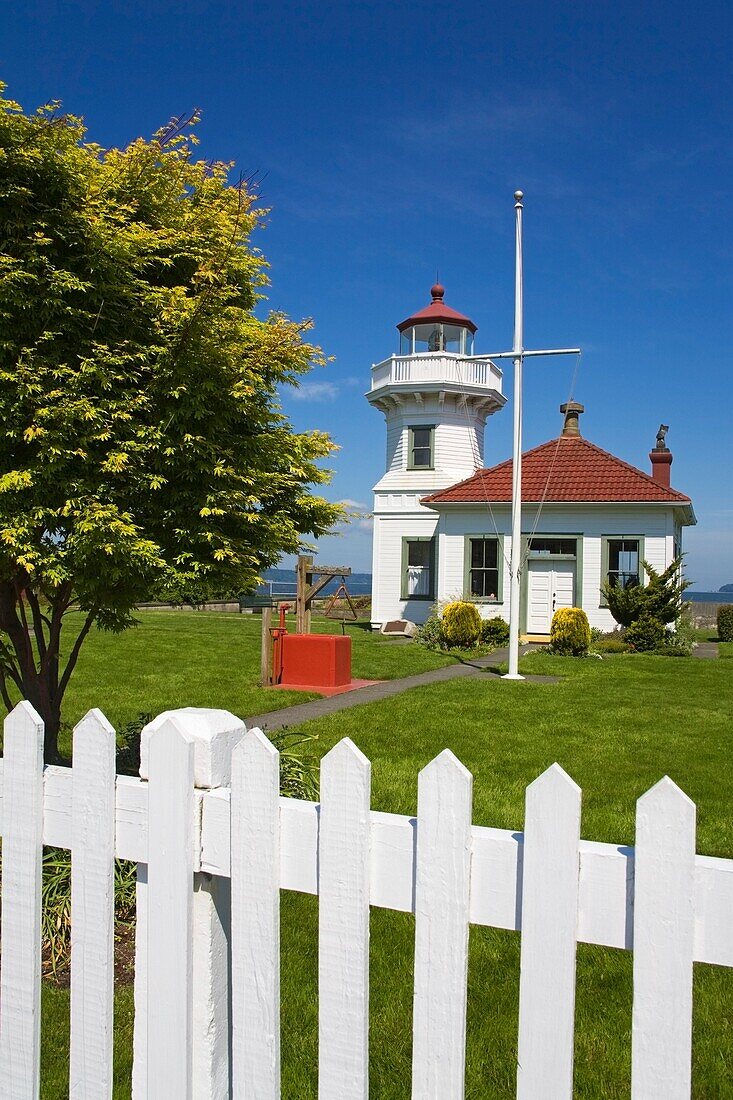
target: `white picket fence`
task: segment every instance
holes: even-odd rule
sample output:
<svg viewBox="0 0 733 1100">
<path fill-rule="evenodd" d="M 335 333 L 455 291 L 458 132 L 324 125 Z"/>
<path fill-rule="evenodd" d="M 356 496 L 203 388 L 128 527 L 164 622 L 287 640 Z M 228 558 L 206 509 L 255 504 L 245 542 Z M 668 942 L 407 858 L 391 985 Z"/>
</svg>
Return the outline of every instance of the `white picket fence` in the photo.
<svg viewBox="0 0 733 1100">
<path fill-rule="evenodd" d="M 370 761 L 346 738 L 321 761 L 321 804 L 279 797 L 279 755 L 259 730 L 249 730 L 227 712 L 186 710 L 162 715 L 144 733 L 142 779 L 115 776 L 114 732 L 99 711 L 91 711 L 74 731 L 74 769 L 42 767 L 43 728 L 31 706 L 22 702 L 5 722 L 0 829 L 2 836 L 2 966 L 0 974 L 0 1097 L 33 1100 L 39 1096 L 41 859 L 43 843 L 72 849 L 72 953 L 70 1097 L 93 1100 L 112 1096 L 113 980 L 113 862 L 115 855 L 139 862 L 133 1096 L 140 1098 L 272 1100 L 280 1095 L 279 1016 L 279 902 L 281 888 L 319 894 L 319 1097 L 323 1100 L 368 1098 L 369 905 L 415 913 L 412 1097 L 456 1100 L 464 1095 L 468 939 L 469 923 L 522 931 L 517 1091 L 520 1100 L 565 1100 L 572 1097 L 576 942 L 633 949 L 632 1094 L 635 1100 L 677 1100 L 691 1096 L 692 961 L 733 966 L 733 861 L 695 855 L 695 805 L 666 777 L 638 800 L 635 849 L 580 840 L 581 789 L 555 764 L 527 788 L 525 833 L 472 826 L 472 776 L 447 749 L 419 773 L 417 819 L 370 810 Z"/>
</svg>

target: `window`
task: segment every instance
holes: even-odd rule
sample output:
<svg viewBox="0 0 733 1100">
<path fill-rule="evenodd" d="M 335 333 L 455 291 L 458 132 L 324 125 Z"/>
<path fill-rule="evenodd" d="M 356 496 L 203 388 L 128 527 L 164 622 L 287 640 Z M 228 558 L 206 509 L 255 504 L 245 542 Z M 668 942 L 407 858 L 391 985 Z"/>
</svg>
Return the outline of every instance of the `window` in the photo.
<svg viewBox="0 0 733 1100">
<path fill-rule="evenodd" d="M 622 538 L 618 539 L 611 538 L 607 540 L 608 544 L 606 579 L 611 586 L 619 586 L 625 589 L 640 582 L 640 566 L 639 539 Z"/>
<path fill-rule="evenodd" d="M 402 538 L 402 599 L 434 599 L 435 549 L 435 538 L 418 537 L 414 538 Z"/>
<path fill-rule="evenodd" d="M 576 556 L 577 550 L 576 539 L 560 538 L 533 538 L 530 543 L 529 550 L 530 554 L 542 556 Z"/>
<path fill-rule="evenodd" d="M 408 428 L 408 460 L 407 469 L 412 470 L 432 470 L 434 466 L 434 426 L 415 426 Z"/>
<path fill-rule="evenodd" d="M 467 538 L 466 557 L 466 591 L 471 598 L 493 602 L 502 602 L 501 586 L 500 549 L 499 539 L 481 536 L 469 537 Z"/>
</svg>

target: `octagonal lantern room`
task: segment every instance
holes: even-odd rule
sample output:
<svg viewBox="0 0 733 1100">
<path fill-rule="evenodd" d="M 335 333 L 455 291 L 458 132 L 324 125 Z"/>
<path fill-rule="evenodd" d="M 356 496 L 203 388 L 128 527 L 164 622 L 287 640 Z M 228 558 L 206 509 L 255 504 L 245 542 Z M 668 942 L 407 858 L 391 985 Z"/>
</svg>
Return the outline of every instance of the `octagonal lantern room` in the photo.
<svg viewBox="0 0 733 1100">
<path fill-rule="evenodd" d="M 446 352 L 463 356 L 473 356 L 474 337 L 476 326 L 469 318 L 461 314 L 444 303 L 445 288 L 437 282 L 431 289 L 432 300 L 430 304 L 402 322 L 397 327 L 400 334 L 400 355 L 409 355 L 434 352 Z"/>
</svg>

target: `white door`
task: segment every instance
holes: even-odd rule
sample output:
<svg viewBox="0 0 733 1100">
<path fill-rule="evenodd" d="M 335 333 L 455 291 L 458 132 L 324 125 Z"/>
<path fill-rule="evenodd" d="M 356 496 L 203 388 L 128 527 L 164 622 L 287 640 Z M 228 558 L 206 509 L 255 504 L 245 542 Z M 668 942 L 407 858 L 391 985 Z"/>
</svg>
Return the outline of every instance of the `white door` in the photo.
<svg viewBox="0 0 733 1100">
<path fill-rule="evenodd" d="M 529 564 L 528 589 L 527 630 L 528 634 L 550 634 L 553 612 L 558 608 L 573 606 L 575 567 L 575 563 L 571 561 L 546 561 L 531 560 Z"/>
</svg>

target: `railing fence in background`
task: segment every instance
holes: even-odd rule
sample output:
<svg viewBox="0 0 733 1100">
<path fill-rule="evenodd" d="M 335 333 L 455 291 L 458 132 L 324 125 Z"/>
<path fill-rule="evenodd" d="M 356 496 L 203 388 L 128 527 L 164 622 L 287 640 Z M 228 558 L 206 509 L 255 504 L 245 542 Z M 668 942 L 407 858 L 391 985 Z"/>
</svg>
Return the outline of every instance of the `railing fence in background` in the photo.
<svg viewBox="0 0 733 1100">
<path fill-rule="evenodd" d="M 70 1097 L 98 1100 L 112 1096 L 114 965 L 114 857 L 138 862 L 133 1091 L 134 1100 L 218 1100 L 227 1096 L 273 1100 L 280 1095 L 279 899 L 282 888 L 319 894 L 319 1098 L 326 1100 L 368 1097 L 369 905 L 415 913 L 412 1096 L 457 1100 L 464 1095 L 469 923 L 522 931 L 517 1094 L 520 1100 L 572 1097 L 576 943 L 583 942 L 633 949 L 632 1096 L 637 1100 L 681 1100 L 691 1095 L 692 962 L 733 966 L 733 861 L 695 855 L 695 804 L 667 777 L 638 800 L 636 849 L 580 840 L 581 789 L 555 764 L 527 788 L 525 834 L 472 825 L 472 776 L 447 749 L 419 773 L 417 819 L 370 810 L 370 761 L 346 738 L 321 761 L 321 804 L 279 797 L 279 756 L 265 736 L 224 711 L 181 710 L 162 715 L 143 731 L 141 779 L 114 776 L 115 734 L 100 711 L 91 711 L 74 730 L 74 768 L 42 767 L 43 724 L 28 703 L 21 703 L 6 720 L 0 808 L 2 843 L 2 949 L 0 983 L 0 1098 L 37 1100 L 40 1080 L 41 862 L 43 844 L 72 849 L 72 909 Z"/>
</svg>

